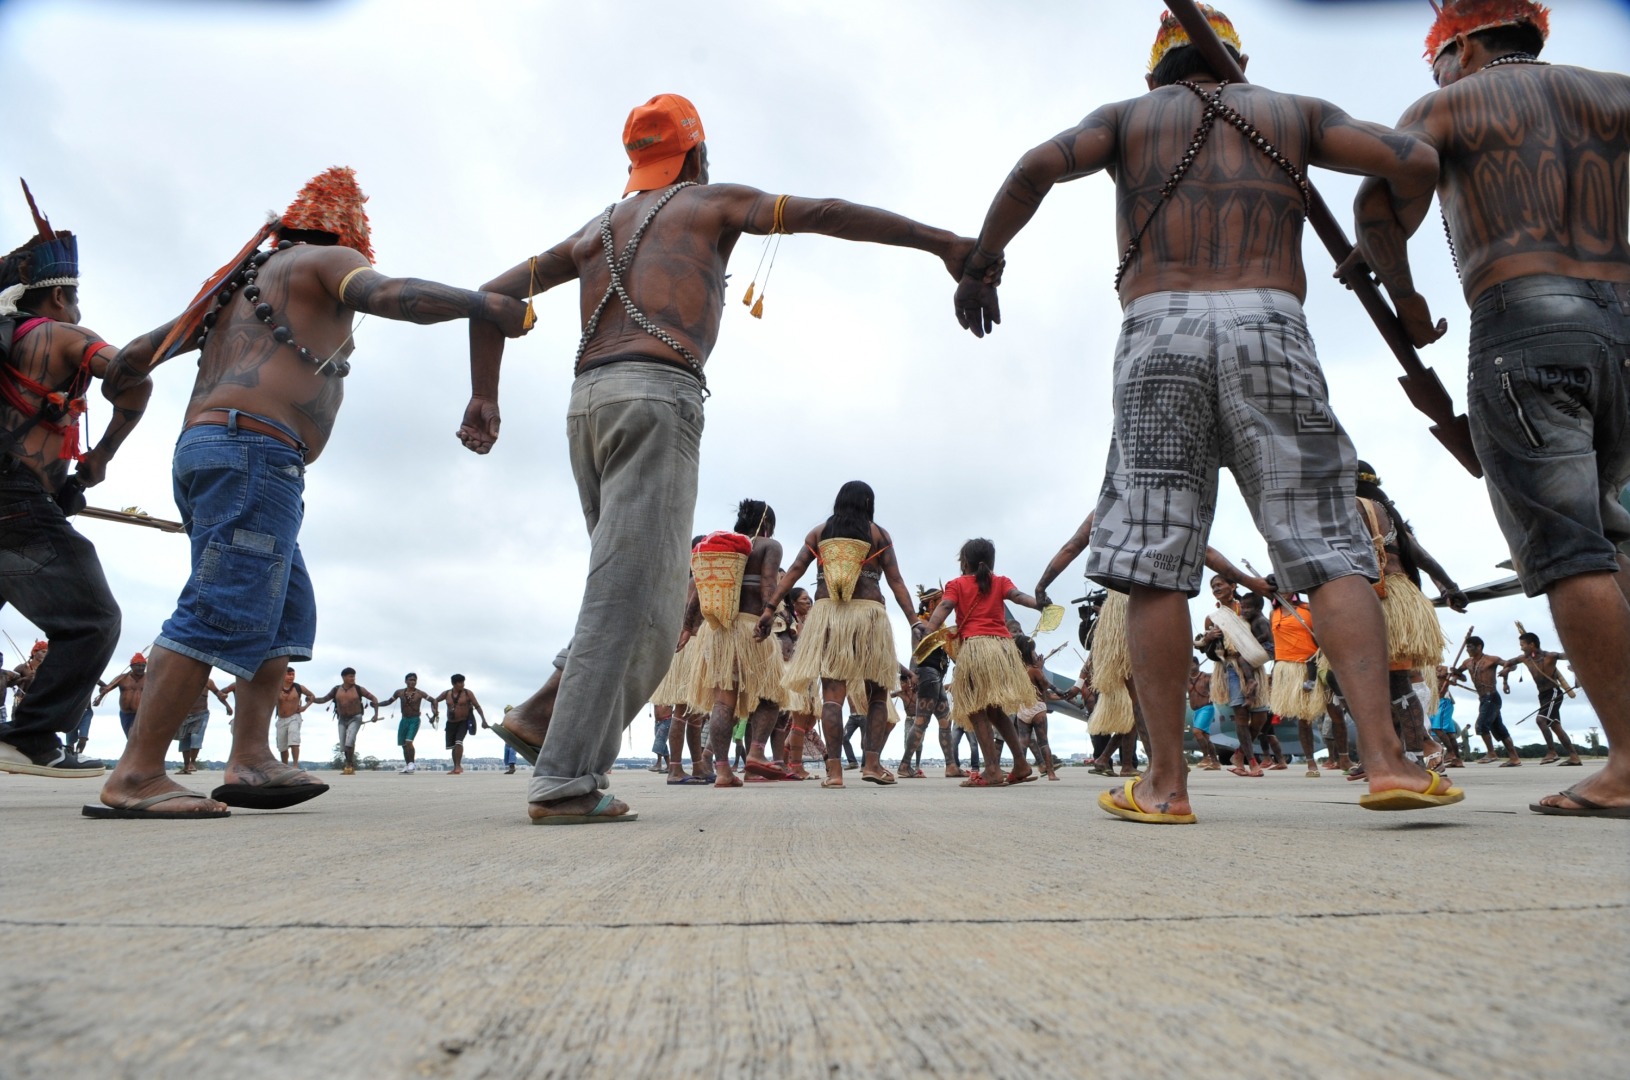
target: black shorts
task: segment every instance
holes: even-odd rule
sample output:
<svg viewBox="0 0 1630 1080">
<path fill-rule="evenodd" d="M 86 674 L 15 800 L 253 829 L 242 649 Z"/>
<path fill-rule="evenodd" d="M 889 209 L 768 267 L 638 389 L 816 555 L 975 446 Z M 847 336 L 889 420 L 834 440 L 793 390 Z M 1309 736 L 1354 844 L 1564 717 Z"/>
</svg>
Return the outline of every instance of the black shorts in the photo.
<svg viewBox="0 0 1630 1080">
<path fill-rule="evenodd" d="M 446 748 L 450 750 L 457 745 L 461 745 L 468 731 L 469 720 L 455 720 L 449 717 L 445 732 Z"/>
<path fill-rule="evenodd" d="M 1552 686 L 1540 690 L 1538 698 L 1539 705 L 1538 718 L 1541 722 L 1559 722 L 1560 710 L 1564 694 L 1560 688 Z"/>
</svg>

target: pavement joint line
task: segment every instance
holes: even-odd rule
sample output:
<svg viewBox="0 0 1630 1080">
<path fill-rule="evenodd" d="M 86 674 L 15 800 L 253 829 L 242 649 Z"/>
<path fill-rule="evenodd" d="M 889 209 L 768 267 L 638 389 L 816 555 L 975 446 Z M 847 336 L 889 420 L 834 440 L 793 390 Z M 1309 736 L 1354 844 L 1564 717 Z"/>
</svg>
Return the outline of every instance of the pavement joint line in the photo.
<svg viewBox="0 0 1630 1080">
<path fill-rule="evenodd" d="M 1068 916 L 857 919 L 807 919 L 700 922 L 668 920 L 637 922 L 344 923 L 296 921 L 241 924 L 207 923 L 150 923 L 119 921 L 36 920 L 0 917 L 0 927 L 144 930 L 198 930 L 228 932 L 252 932 L 294 930 L 561 930 L 738 929 L 788 927 L 801 928 L 824 927 L 840 928 L 967 925 L 972 926 L 1085 925 L 1140 923 L 1205 923 L 1247 921 L 1308 921 L 1350 919 L 1386 919 L 1444 915 L 1471 916 L 1548 914 L 1630 910 L 1630 902 L 1572 906 L 1536 906 L 1445 909 L 1433 908 L 1369 911 L 1250 914 L 1227 913 L 1187 915 Z"/>
</svg>

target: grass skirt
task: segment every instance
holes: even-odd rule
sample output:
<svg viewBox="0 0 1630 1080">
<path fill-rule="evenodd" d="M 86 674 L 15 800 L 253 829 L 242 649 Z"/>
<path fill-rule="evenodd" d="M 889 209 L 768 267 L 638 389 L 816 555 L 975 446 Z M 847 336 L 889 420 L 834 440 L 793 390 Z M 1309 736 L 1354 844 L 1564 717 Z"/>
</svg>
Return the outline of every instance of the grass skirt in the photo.
<svg viewBox="0 0 1630 1080">
<path fill-rule="evenodd" d="M 1406 577 L 1400 574 L 1387 575 L 1387 595 L 1381 602 L 1386 621 L 1389 665 L 1416 668 L 1434 668 L 1442 662 L 1443 653 L 1448 643 L 1442 631 L 1434 608 L 1421 591 Z"/>
<path fill-rule="evenodd" d="M 1269 707 L 1273 713 L 1284 719 L 1317 720 L 1324 717 L 1329 700 L 1328 689 L 1315 679 L 1316 669 L 1310 662 L 1276 661 L 1271 674 Z M 1303 688 L 1312 679 L 1313 687 L 1310 691 Z"/>
<path fill-rule="evenodd" d="M 1132 731 L 1135 726 L 1135 715 L 1131 696 L 1124 683 L 1112 689 L 1100 691 L 1097 705 L 1089 716 L 1088 731 L 1089 735 L 1121 735 Z"/>
<path fill-rule="evenodd" d="M 973 714 L 994 706 L 1010 716 L 1036 702 L 1036 692 L 1012 639 L 1007 637 L 981 636 L 963 640 L 949 689 L 952 700 L 951 720 L 962 730 L 974 731 Z"/>
<path fill-rule="evenodd" d="M 667 673 L 649 699 L 649 703 L 653 705 L 691 709 L 692 688 L 701 656 L 696 637 L 692 637 L 674 656 Z"/>
<path fill-rule="evenodd" d="M 805 622 L 794 657 L 785 674 L 784 687 L 795 692 L 821 679 L 840 680 L 851 684 L 870 681 L 891 692 L 897 688 L 899 667 L 886 610 L 881 602 L 868 600 L 836 601 L 829 597 L 816 600 Z"/>
<path fill-rule="evenodd" d="M 785 698 L 784 709 L 795 715 L 810 715 L 819 719 L 822 714 L 823 701 L 819 683 L 805 685 L 799 690 L 784 681 L 783 688 Z"/>
<path fill-rule="evenodd" d="M 735 690 L 737 694 L 735 714 L 738 719 L 748 717 L 763 699 L 782 706 L 786 696 L 781 683 L 784 671 L 779 642 L 772 634 L 761 641 L 754 639 L 758 618 L 748 613 L 738 613 L 730 626 L 722 628 L 705 621 L 695 640 L 701 659 L 696 665 L 690 695 L 692 701 L 712 701 L 716 689 Z"/>
<path fill-rule="evenodd" d="M 1128 597 L 1124 594 L 1112 591 L 1103 604 L 1094 633 L 1091 655 L 1093 671 L 1092 686 L 1102 694 L 1131 680 L 1132 672 L 1128 634 Z"/>
</svg>

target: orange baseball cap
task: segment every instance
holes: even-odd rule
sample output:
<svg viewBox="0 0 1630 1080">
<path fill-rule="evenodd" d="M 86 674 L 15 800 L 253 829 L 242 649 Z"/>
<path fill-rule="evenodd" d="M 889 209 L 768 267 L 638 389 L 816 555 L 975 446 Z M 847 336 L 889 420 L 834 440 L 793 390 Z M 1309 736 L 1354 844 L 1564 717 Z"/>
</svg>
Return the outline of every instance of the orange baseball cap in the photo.
<svg viewBox="0 0 1630 1080">
<path fill-rule="evenodd" d="M 705 140 L 705 133 L 695 106 L 688 99 L 676 94 L 659 94 L 630 112 L 623 133 L 623 144 L 633 166 L 623 194 L 664 187 L 674 182 L 682 167 L 685 154 Z"/>
</svg>

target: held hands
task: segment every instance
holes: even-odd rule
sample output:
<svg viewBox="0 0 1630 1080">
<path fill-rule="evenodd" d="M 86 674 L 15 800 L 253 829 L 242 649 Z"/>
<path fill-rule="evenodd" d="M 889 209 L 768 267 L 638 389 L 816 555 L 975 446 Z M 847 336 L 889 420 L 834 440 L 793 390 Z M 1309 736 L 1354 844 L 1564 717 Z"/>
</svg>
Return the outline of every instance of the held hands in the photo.
<svg viewBox="0 0 1630 1080">
<path fill-rule="evenodd" d="M 489 453 L 498 438 L 501 422 L 499 406 L 496 400 L 473 395 L 466 408 L 462 422 L 456 434 L 465 447 L 475 453 L 483 455 Z"/>
<path fill-rule="evenodd" d="M 983 280 L 965 276 L 960 278 L 954 296 L 954 309 L 959 325 L 968 330 L 976 337 L 981 338 L 992 331 L 993 326 L 1001 321 L 996 285 Z"/>
<path fill-rule="evenodd" d="M 1458 613 L 1465 613 L 1469 605 L 1469 597 L 1457 586 L 1452 584 L 1440 590 L 1440 596 L 1450 608 Z"/>
<path fill-rule="evenodd" d="M 1044 608 L 1051 605 L 1052 602 L 1044 587 L 1038 584 L 1034 591 L 1034 596 L 1038 604 Z"/>
<path fill-rule="evenodd" d="M 914 647 L 928 633 L 928 623 L 920 619 L 912 623 L 911 628 L 911 639 Z"/>
<path fill-rule="evenodd" d="M 760 616 L 754 631 L 754 641 L 764 641 L 771 631 L 775 613 L 773 608 L 767 608 Z"/>
<path fill-rule="evenodd" d="M 526 303 L 515 298 L 495 293 L 486 293 L 486 301 L 489 318 L 506 338 L 518 338 L 528 333 L 530 328 L 525 325 Z"/>
</svg>

